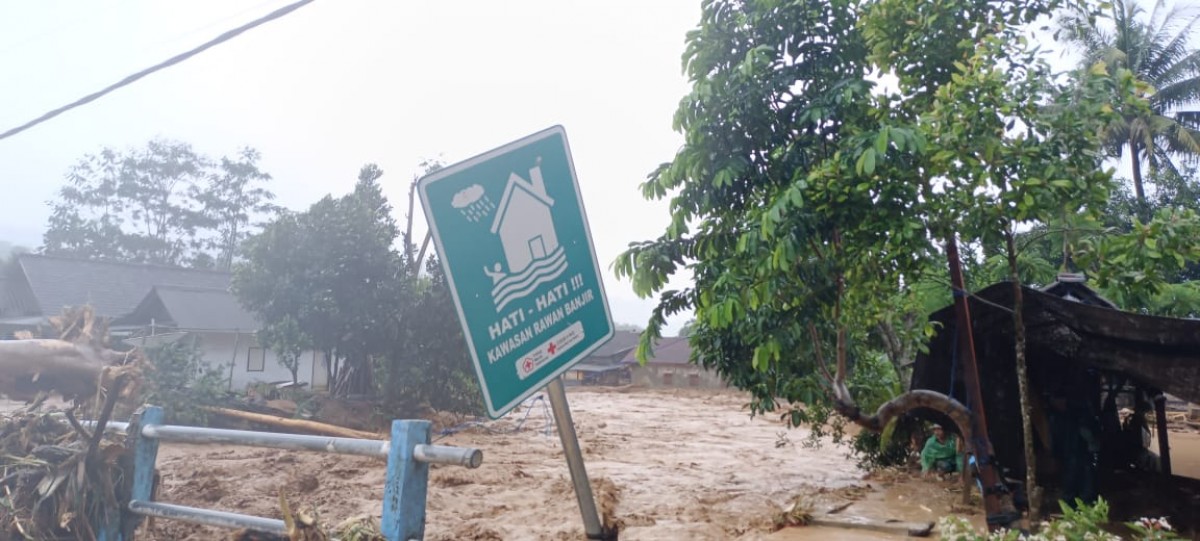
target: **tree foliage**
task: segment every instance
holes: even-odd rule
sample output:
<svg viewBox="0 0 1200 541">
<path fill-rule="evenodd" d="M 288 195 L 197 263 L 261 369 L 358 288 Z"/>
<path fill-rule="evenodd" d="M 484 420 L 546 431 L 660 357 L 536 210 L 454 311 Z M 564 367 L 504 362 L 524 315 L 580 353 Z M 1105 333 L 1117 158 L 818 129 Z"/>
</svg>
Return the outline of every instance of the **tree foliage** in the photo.
<svg viewBox="0 0 1200 541">
<path fill-rule="evenodd" d="M 929 301 L 927 283 L 945 283 L 940 245 L 962 238 L 968 245 L 1000 238 L 1016 224 L 1081 213 L 1107 200 L 1112 178 L 1100 166 L 1099 127 L 1112 113 L 1107 97 L 1135 83 L 1127 72 L 1109 72 L 1102 64 L 1089 71 L 1078 98 L 1068 103 L 1049 68 L 1025 42 L 1018 27 L 1050 12 L 1057 3 L 972 0 L 838 0 L 826 1 L 705 2 L 700 26 L 689 34 L 684 66 L 694 88 L 682 101 L 674 121 L 687 142 L 671 161 L 656 169 L 642 188 L 648 198 L 670 198 L 671 224 L 658 240 L 633 244 L 614 264 L 619 275 L 630 277 L 638 294 L 661 296 L 638 353 L 645 356 L 669 315 L 692 308 L 697 318 L 692 340 L 697 361 L 722 373 L 733 385 L 752 391 L 754 412 L 775 411 L 778 398 L 797 405 L 784 412 L 793 423 L 828 420 L 828 405 L 874 428 L 887 419 L 861 417 L 846 387 L 847 372 L 876 353 L 879 342 L 902 342 L 914 351 L 933 330 L 913 314 Z M 671 275 L 687 267 L 695 285 L 680 291 L 661 291 Z M 907 331 L 886 338 L 882 328 Z M 958 407 L 943 396 L 939 403 L 950 409 Z"/>
<path fill-rule="evenodd" d="M 372 164 L 362 167 L 354 192 L 340 197 L 327 196 L 302 213 L 285 213 L 245 243 L 245 261 L 235 265 L 233 288 L 241 303 L 264 322 L 264 336 L 272 343 L 294 350 L 298 343 L 327 353 L 335 394 L 376 395 L 390 414 L 404 413 L 421 404 L 460 411 L 475 411 L 480 401 L 469 357 L 449 291 L 437 265 L 427 265 L 425 275 L 420 272 L 422 252 L 412 240 L 411 215 L 403 232 L 392 215 L 392 207 L 379 188 L 382 171 Z"/>
<path fill-rule="evenodd" d="M 226 382 L 221 369 L 211 367 L 203 360 L 199 340 L 194 336 L 146 348 L 145 353 L 153 368 L 146 373 L 146 383 L 142 390 L 141 402 L 163 405 L 168 421 L 177 424 L 203 426 L 207 424 L 207 414 L 203 407 L 218 405 L 224 397 Z"/>
<path fill-rule="evenodd" d="M 247 240 L 244 246 L 245 261 L 235 266 L 233 290 L 245 307 L 257 315 L 268 328 L 288 319 L 294 320 L 314 347 L 327 355 L 335 387 L 342 394 L 369 392 L 371 385 L 371 356 L 385 352 L 391 322 L 403 282 L 397 281 L 398 255 L 392 247 L 398 231 L 390 206 L 380 191 L 378 179 L 383 173 L 372 164 L 362 168 L 353 193 L 337 198 L 326 196 L 303 213 L 290 213 L 265 226 L 261 233 Z"/>
<path fill-rule="evenodd" d="M 1114 157 L 1129 157 L 1136 200 L 1141 206 L 1146 204 L 1142 167 L 1143 162 L 1148 165 L 1151 180 L 1161 173 L 1177 175 L 1183 170 L 1176 161 L 1179 156 L 1194 161 L 1200 154 L 1200 111 L 1186 109 L 1195 106 L 1200 98 L 1200 53 L 1193 48 L 1192 40 L 1200 23 L 1200 15 L 1193 10 L 1178 7 L 1168 10 L 1158 1 L 1148 14 L 1138 0 L 1113 0 L 1103 18 L 1081 14 L 1065 17 L 1062 24 L 1065 34 L 1082 54 L 1085 68 L 1099 61 L 1131 71 L 1139 80 L 1147 83 L 1148 107 L 1120 107 L 1118 115 L 1103 129 L 1107 150 Z"/>
<path fill-rule="evenodd" d="M 256 334 L 260 343 L 275 352 L 277 362 L 291 373 L 293 384 L 298 383 L 298 373 L 303 352 L 312 349 L 309 337 L 301 329 L 298 322 L 289 315 L 284 315 L 282 319 L 265 324 Z"/>
<path fill-rule="evenodd" d="M 253 220 L 270 214 L 277 209 L 270 203 L 275 196 L 263 186 L 271 179 L 258 168 L 259 153 L 245 148 L 234 158 L 222 157 L 218 162 L 195 151 L 189 144 L 166 140 L 152 140 L 145 147 L 123 151 L 107 148 L 97 154 L 84 156 L 67 174 L 67 184 L 59 190 L 43 240 L 44 253 L 155 264 L 230 268 L 238 244 L 250 233 Z"/>
</svg>

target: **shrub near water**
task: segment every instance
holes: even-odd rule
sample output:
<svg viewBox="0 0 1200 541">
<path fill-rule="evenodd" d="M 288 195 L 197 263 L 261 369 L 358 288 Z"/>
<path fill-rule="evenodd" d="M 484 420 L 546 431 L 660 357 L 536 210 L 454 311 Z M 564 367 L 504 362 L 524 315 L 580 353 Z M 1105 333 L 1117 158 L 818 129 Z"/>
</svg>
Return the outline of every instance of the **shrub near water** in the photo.
<svg viewBox="0 0 1200 541">
<path fill-rule="evenodd" d="M 1073 507 L 1062 503 L 1063 517 L 1049 522 L 1043 522 L 1037 533 L 1023 537 L 1018 531 L 1007 530 L 985 533 L 977 532 L 966 519 L 954 516 L 942 517 L 938 526 L 941 538 L 950 541 L 1014 541 L 1018 540 L 1041 541 L 1121 541 L 1122 537 L 1111 533 L 1104 528 L 1111 525 L 1108 520 L 1108 504 L 1101 498 L 1095 505 L 1089 505 L 1079 502 Z M 1166 519 L 1144 519 L 1126 524 L 1135 534 L 1130 538 L 1141 541 L 1180 539 L 1172 530 Z"/>
<path fill-rule="evenodd" d="M 192 340 L 182 339 L 171 343 L 145 348 L 145 354 L 154 367 L 146 372 L 145 392 L 142 398 L 143 403 L 162 406 L 168 423 L 203 426 L 207 424 L 207 415 L 201 407 L 218 404 L 225 392 L 227 382 L 221 370 L 212 368 L 202 360 L 198 343 Z"/>
</svg>

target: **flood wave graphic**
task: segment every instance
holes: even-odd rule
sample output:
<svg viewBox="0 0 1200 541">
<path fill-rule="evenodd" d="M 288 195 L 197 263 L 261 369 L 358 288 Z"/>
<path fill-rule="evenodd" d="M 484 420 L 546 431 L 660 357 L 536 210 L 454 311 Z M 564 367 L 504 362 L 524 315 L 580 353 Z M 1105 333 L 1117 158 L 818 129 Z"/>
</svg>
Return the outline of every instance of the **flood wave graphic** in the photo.
<svg viewBox="0 0 1200 541">
<path fill-rule="evenodd" d="M 564 247 L 560 246 L 545 258 L 536 261 L 520 273 L 506 277 L 493 287 L 492 296 L 498 312 L 511 302 L 531 294 L 538 286 L 557 279 L 567 269 L 567 264 Z"/>
</svg>

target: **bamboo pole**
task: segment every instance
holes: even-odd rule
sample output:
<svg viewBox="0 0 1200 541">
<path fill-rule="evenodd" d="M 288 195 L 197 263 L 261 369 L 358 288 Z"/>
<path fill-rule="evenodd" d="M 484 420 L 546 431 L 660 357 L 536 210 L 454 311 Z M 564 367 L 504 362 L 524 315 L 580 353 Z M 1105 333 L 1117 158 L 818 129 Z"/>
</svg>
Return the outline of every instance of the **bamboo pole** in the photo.
<svg viewBox="0 0 1200 541">
<path fill-rule="evenodd" d="M 381 434 L 353 429 L 316 421 L 293 419 L 226 408 L 206 406 L 203 410 L 225 417 L 266 425 L 286 430 L 319 435 L 364 439 L 383 439 Z"/>
</svg>

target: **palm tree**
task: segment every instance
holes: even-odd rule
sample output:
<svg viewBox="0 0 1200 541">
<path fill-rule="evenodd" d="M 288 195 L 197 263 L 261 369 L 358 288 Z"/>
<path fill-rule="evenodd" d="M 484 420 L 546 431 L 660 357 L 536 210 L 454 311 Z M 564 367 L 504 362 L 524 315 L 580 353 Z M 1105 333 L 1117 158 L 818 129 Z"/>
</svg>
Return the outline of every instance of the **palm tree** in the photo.
<svg viewBox="0 0 1200 541">
<path fill-rule="evenodd" d="M 1068 17 L 1063 24 L 1068 40 L 1082 50 L 1084 68 L 1102 60 L 1112 67 L 1127 69 L 1155 90 L 1149 98 L 1149 111 L 1130 111 L 1107 128 L 1105 135 L 1111 155 L 1120 158 L 1128 155 L 1132 164 L 1132 175 L 1138 205 L 1145 207 L 1142 166 L 1144 159 L 1152 175 L 1162 172 L 1178 175 L 1179 170 L 1173 158 L 1196 159 L 1200 154 L 1200 111 L 1182 109 L 1200 101 L 1200 51 L 1192 50 L 1189 42 L 1200 21 L 1200 12 L 1176 8 L 1160 11 L 1165 6 L 1161 0 L 1156 3 L 1147 20 L 1143 20 L 1146 11 L 1134 1 L 1114 0 L 1111 4 L 1111 25 L 1100 25 L 1095 18 Z"/>
</svg>

